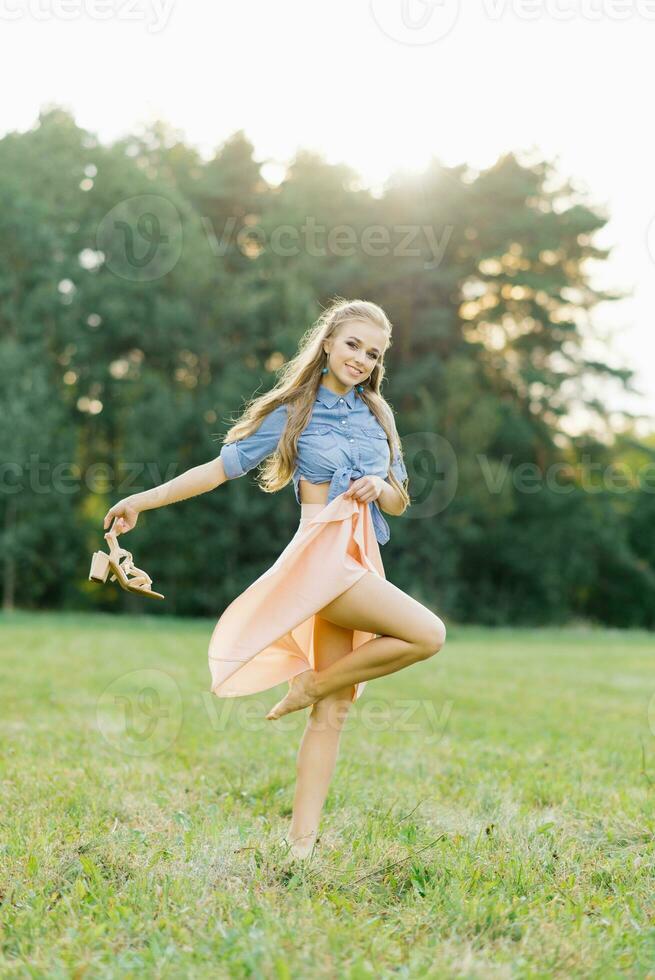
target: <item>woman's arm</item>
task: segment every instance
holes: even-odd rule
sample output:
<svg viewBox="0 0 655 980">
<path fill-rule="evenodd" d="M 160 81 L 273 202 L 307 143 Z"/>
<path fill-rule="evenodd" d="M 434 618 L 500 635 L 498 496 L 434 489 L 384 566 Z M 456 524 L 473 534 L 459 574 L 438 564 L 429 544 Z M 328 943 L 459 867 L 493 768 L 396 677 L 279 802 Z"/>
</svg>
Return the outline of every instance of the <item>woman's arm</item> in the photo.
<svg viewBox="0 0 655 980">
<path fill-rule="evenodd" d="M 116 519 L 116 532 L 124 532 L 134 529 L 140 512 L 171 504 L 212 490 L 227 480 L 220 456 L 205 463 L 194 467 L 165 483 L 146 491 L 130 495 L 111 507 L 105 516 L 103 525 L 106 530 L 110 521 Z"/>
<path fill-rule="evenodd" d="M 212 490 L 227 480 L 223 467 L 222 460 L 218 457 L 203 464 L 197 465 L 158 487 L 132 495 L 126 499 L 140 512 L 171 504 Z"/>
<path fill-rule="evenodd" d="M 404 502 L 399 492 L 387 481 L 382 481 L 382 492 L 378 500 L 378 504 L 381 510 L 391 515 L 398 516 L 403 513 Z M 401 484 L 408 479 L 406 467 L 400 455 L 397 447 L 395 447 L 390 467 L 390 470 Z"/>
<path fill-rule="evenodd" d="M 135 494 L 120 501 L 107 512 L 104 519 L 105 531 L 111 519 L 116 519 L 115 532 L 120 533 L 132 530 L 136 524 L 140 512 L 171 504 L 212 490 L 224 482 L 244 475 L 256 466 L 276 448 L 287 420 L 288 406 L 284 404 L 269 412 L 255 431 L 243 439 L 222 446 L 220 455 L 206 463 L 198 465 L 166 483 L 147 491 Z"/>
<path fill-rule="evenodd" d="M 402 513 L 403 501 L 398 491 L 388 482 L 378 478 L 382 485 L 382 491 L 377 499 L 378 505 L 382 511 L 393 516 L 398 516 Z"/>
</svg>

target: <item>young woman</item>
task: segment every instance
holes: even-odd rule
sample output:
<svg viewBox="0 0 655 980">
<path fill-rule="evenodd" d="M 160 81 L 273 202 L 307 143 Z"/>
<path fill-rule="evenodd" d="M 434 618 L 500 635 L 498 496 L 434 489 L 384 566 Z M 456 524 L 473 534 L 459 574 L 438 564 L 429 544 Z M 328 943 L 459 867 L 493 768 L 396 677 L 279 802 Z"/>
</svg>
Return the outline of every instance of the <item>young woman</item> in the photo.
<svg viewBox="0 0 655 980">
<path fill-rule="evenodd" d="M 302 338 L 297 355 L 284 366 L 280 380 L 273 389 L 253 400 L 226 436 L 219 456 L 156 488 L 127 498 L 110 508 L 104 520 L 105 529 L 113 518 L 116 534 L 132 530 L 141 512 L 209 491 L 265 462 L 257 483 L 265 492 L 275 492 L 292 481 L 302 514 L 295 535 L 273 565 L 227 607 L 216 624 L 208 649 L 213 693 L 222 698 L 262 692 L 287 679 L 290 690 L 265 717 L 272 720 L 304 707 L 312 706 L 297 757 L 297 781 L 288 843 L 298 858 L 311 853 L 337 755 L 340 735 L 349 705 L 360 696 L 366 683 L 436 654 L 445 643 L 446 627 L 437 615 L 386 580 L 378 546 L 389 540 L 389 528 L 381 512 L 400 516 L 409 505 L 406 474 L 393 412 L 381 393 L 385 354 L 391 344 L 391 325 L 384 311 L 373 302 L 334 300 Z"/>
</svg>

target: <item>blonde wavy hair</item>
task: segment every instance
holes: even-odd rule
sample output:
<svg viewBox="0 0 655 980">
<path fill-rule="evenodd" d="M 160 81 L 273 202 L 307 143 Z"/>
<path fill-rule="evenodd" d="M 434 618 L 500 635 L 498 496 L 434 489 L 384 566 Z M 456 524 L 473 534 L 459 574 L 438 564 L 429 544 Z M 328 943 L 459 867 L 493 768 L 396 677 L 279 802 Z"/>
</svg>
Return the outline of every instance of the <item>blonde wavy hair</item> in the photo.
<svg viewBox="0 0 655 980">
<path fill-rule="evenodd" d="M 264 492 L 276 492 L 291 482 L 296 463 L 298 438 L 310 419 L 325 364 L 324 341 L 337 333 L 343 325 L 352 320 L 364 320 L 383 328 L 387 336 L 387 343 L 360 395 L 385 431 L 393 460 L 395 446 L 402 460 L 402 445 L 397 431 L 393 410 L 379 390 L 385 375 L 384 355 L 391 345 L 392 326 L 383 309 L 374 303 L 362 300 L 347 300 L 341 297 L 335 297 L 301 338 L 297 354 L 280 368 L 278 381 L 272 389 L 250 400 L 240 417 L 224 436 L 223 443 L 228 444 L 249 436 L 269 413 L 282 404 L 289 404 L 289 416 L 277 449 L 262 462 L 257 482 Z M 411 503 L 406 487 L 407 481 L 399 482 L 390 469 L 389 482 L 401 494 L 404 504 L 403 513 Z"/>
</svg>

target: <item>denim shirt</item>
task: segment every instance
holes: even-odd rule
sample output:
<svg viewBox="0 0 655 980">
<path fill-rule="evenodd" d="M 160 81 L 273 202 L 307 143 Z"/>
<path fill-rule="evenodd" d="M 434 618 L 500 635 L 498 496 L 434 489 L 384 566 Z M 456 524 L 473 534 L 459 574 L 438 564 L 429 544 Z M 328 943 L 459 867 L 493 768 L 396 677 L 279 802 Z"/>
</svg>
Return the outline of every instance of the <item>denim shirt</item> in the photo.
<svg viewBox="0 0 655 980">
<path fill-rule="evenodd" d="M 357 396 L 354 386 L 342 397 L 320 383 L 310 420 L 298 438 L 298 453 L 293 478 L 296 500 L 300 504 L 299 482 L 301 477 L 312 483 L 330 482 L 327 503 L 349 488 L 350 480 L 374 474 L 387 480 L 390 468 L 400 482 L 408 478 L 405 466 L 396 449 L 392 463 L 385 431 L 364 401 Z M 245 438 L 222 446 L 220 455 L 227 480 L 244 475 L 276 449 L 285 427 L 288 415 L 288 403 L 277 407 L 264 418 L 257 430 Z M 385 544 L 390 538 L 389 527 L 376 501 L 370 501 L 369 506 L 378 544 Z"/>
</svg>

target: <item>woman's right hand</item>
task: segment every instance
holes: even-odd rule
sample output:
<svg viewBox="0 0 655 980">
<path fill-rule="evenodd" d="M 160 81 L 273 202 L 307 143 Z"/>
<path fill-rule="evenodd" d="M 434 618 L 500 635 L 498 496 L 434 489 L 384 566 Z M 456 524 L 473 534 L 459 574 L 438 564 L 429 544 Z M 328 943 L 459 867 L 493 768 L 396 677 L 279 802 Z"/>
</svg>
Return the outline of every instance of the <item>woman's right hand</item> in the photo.
<svg viewBox="0 0 655 980">
<path fill-rule="evenodd" d="M 127 499 L 123 499 L 109 509 L 104 518 L 103 525 L 105 531 L 109 530 L 109 525 L 112 520 L 115 521 L 113 529 L 116 534 L 124 533 L 133 529 L 136 525 L 140 511 Z"/>
</svg>

